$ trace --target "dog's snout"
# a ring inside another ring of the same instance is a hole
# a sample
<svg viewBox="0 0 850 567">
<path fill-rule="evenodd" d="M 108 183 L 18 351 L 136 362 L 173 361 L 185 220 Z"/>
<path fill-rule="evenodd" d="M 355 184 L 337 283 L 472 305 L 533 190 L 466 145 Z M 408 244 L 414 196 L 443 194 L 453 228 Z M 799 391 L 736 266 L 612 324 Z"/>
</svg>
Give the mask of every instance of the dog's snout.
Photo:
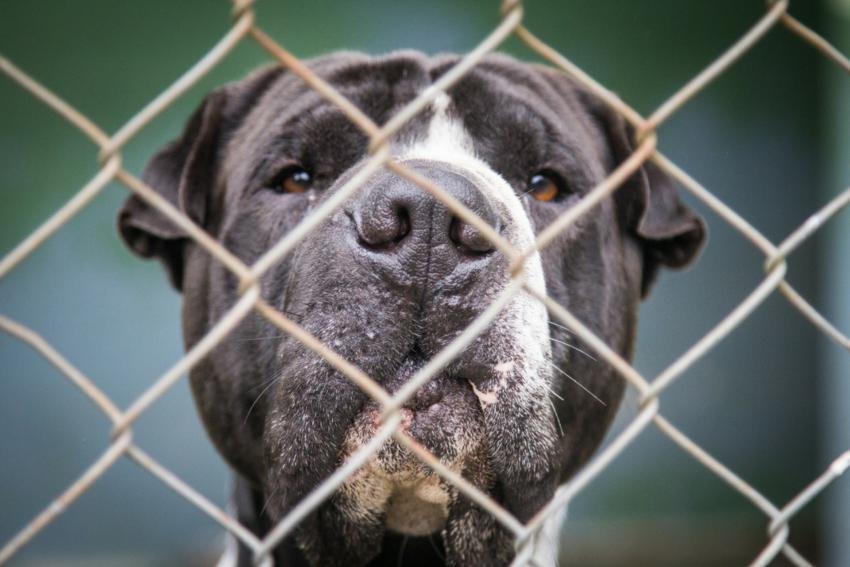
<svg viewBox="0 0 850 567">
<path fill-rule="evenodd" d="M 439 249 L 439 254 L 453 256 L 456 262 L 493 253 L 494 246 L 479 230 L 456 215 L 438 199 L 412 181 L 387 172 L 383 174 L 360 194 L 347 211 L 352 220 L 358 246 L 365 252 L 391 256 L 403 253 L 425 254 L 427 250 Z M 482 221 L 499 230 L 501 220 L 477 184 L 461 172 L 441 163 L 417 160 L 406 162 L 407 166 L 424 176 L 477 215 Z"/>
</svg>

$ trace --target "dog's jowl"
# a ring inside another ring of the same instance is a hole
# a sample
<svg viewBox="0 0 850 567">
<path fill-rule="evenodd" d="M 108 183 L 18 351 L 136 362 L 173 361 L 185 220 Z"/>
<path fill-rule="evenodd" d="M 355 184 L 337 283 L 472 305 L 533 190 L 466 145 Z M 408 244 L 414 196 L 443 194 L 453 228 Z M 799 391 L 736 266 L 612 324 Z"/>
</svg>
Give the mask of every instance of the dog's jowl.
<svg viewBox="0 0 850 567">
<path fill-rule="evenodd" d="M 263 299 L 394 393 L 480 314 L 510 285 L 509 261 L 479 232 L 415 183 L 382 169 L 261 278 Z M 551 319 L 540 302 L 523 291 L 510 300 L 486 330 L 401 409 L 403 430 L 525 523 L 594 452 L 618 407 L 624 383 L 604 361 L 595 359 L 569 330 Z M 491 55 L 414 118 L 392 139 L 391 156 L 468 207 L 517 249 L 527 249 L 536 234 L 577 203 L 633 151 L 632 134 L 620 117 L 557 71 Z M 296 76 L 273 66 L 211 93 L 189 121 L 181 137 L 151 158 L 144 180 L 248 265 L 252 263 L 359 172 L 368 158 L 368 139 L 344 115 Z M 235 473 L 234 505 L 237 518 L 260 537 L 371 438 L 381 426 L 381 407 L 320 357 L 254 313 L 190 372 L 194 397 L 209 434 Z M 506 565 L 514 555 L 513 538 L 497 521 L 391 439 L 276 548 L 273 557 L 278 565 Z M 660 266 L 681 267 L 698 253 L 704 238 L 703 222 L 680 202 L 671 182 L 649 164 L 523 265 L 527 284 L 553 297 L 626 359 L 631 357 L 639 301 L 648 291 Z M 135 253 L 161 260 L 172 284 L 182 293 L 185 346 L 197 343 L 239 298 L 238 279 L 155 209 L 133 195 L 119 214 L 119 231 Z M 345 52 L 313 60 L 309 67 L 380 125 L 450 69 L 458 58 L 402 52 L 379 58 Z M 540 539 L 539 563 L 554 561 L 556 525 Z M 228 557 L 234 564 L 251 564 L 250 552 L 241 546 Z"/>
</svg>

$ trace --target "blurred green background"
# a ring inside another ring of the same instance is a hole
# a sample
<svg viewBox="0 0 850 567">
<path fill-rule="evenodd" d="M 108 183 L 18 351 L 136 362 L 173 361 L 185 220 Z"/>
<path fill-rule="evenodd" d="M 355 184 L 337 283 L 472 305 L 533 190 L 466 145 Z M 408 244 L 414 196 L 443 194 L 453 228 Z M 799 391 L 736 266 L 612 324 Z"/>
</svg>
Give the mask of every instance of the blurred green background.
<svg viewBox="0 0 850 567">
<path fill-rule="evenodd" d="M 666 154 L 777 243 L 850 181 L 850 78 L 780 26 L 661 127 L 660 146 Z M 685 373 L 662 397 L 662 413 L 696 441 L 780 506 L 795 495 L 850 444 L 850 365 L 848 353 L 828 341 L 776 294 L 729 337 Z M 128 191 L 113 183 L 101 196 L 0 283 L 0 312 L 34 328 L 124 408 L 180 356 L 179 296 L 170 290 L 157 264 L 138 261 L 121 246 L 114 229 L 114 215 Z M 120 2 L 107 0 L 6 2 L 0 3 L 0 52 L 112 133 L 188 68 L 229 28 L 231 7 L 223 0 Z M 766 517 L 651 427 L 572 504 L 563 535 L 562 565 L 739 565 L 748 563 L 765 544 Z M 642 112 L 649 113 L 742 34 L 765 12 L 762 0 L 682 1 L 674 0 L 527 1 L 525 25 Z M 93 462 L 109 442 L 109 423 L 45 361 L 15 339 L 0 334 L 0 542 L 5 542 Z M 132 463 L 123 460 L 12 561 L 12 565 L 209 565 L 223 537 L 216 524 Z M 498 2 L 397 1 L 293 3 L 264 0 L 257 7 L 259 25 L 298 56 L 307 57 L 342 48 L 377 53 L 411 47 L 431 53 L 468 51 L 498 23 Z M 0 82 L 0 254 L 8 251 L 84 185 L 97 171 L 95 147 L 69 125 L 6 78 Z M 710 243 L 700 263 L 683 274 L 666 274 L 643 309 L 636 367 L 648 377 L 657 374 L 712 327 L 760 282 L 762 258 L 742 237 L 700 203 L 688 199 L 710 222 Z M 228 473 L 203 433 L 184 380 L 145 414 L 135 427 L 137 443 L 181 478 L 221 505 L 226 502 Z M 845 212 L 793 254 L 788 280 L 846 331 L 850 328 L 850 216 Z M 793 519 L 791 542 L 819 565 L 850 566 L 850 482 L 844 478 Z M 211 87 L 239 78 L 269 57 L 247 40 L 208 76 L 133 139 L 123 151 L 125 167 L 139 174 L 148 156 L 178 133 L 189 114 Z M 792 2 L 792 13 L 848 53 L 850 49 L 850 1 Z M 536 58 L 514 40 L 503 48 L 525 59 Z M 618 427 L 637 413 L 631 398 L 625 404 Z"/>
</svg>

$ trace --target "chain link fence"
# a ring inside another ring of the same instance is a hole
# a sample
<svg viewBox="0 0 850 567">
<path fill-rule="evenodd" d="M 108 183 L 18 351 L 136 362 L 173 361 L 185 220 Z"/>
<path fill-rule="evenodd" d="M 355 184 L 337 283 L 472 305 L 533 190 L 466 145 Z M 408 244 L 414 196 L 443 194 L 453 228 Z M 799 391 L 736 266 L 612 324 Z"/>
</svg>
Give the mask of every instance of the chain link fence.
<svg viewBox="0 0 850 567">
<path fill-rule="evenodd" d="M 795 515 L 850 467 L 850 450 L 836 457 L 826 470 L 788 502 L 775 504 L 676 428 L 660 413 L 662 395 L 683 373 L 751 315 L 770 296 L 778 292 L 821 332 L 850 352 L 850 340 L 785 280 L 790 255 L 850 202 L 850 186 L 803 221 L 798 228 L 777 244 L 767 239 L 746 220 L 657 150 L 656 130 L 694 96 L 758 43 L 772 27 L 782 26 L 850 75 L 850 60 L 788 13 L 788 0 L 770 1 L 758 22 L 731 47 L 645 118 L 523 26 L 523 4 L 508 0 L 502 6 L 500 24 L 448 72 L 380 127 L 258 27 L 252 0 L 233 1 L 233 27 L 201 60 L 111 136 L 8 60 L 0 57 L 1 71 L 79 129 L 99 148 L 100 170 L 79 192 L 0 261 L 0 279 L 6 275 L 87 205 L 110 181 L 117 180 L 166 216 L 239 278 L 241 297 L 212 330 L 125 409 L 119 408 L 96 384 L 31 329 L 0 314 L 0 329 L 35 349 L 93 402 L 112 423 L 112 441 L 99 458 L 72 484 L 0 549 L 0 564 L 5 563 L 72 504 L 122 457 L 127 457 L 212 518 L 250 549 L 257 563 L 269 563 L 269 552 L 392 437 L 486 511 L 514 535 L 517 553 L 513 565 L 535 564 L 533 553 L 545 520 L 559 512 L 651 424 L 687 453 L 751 502 L 767 519 L 765 546 L 751 564 L 765 566 L 781 553 L 796 566 L 811 564 L 788 543 L 790 524 Z M 412 181 L 482 233 L 510 260 L 511 283 L 479 317 L 392 396 L 374 380 L 267 303 L 260 294 L 259 278 L 383 167 Z M 133 439 L 133 424 L 197 363 L 212 350 L 252 311 L 303 343 L 383 406 L 382 425 L 375 436 L 314 490 L 261 539 L 148 455 Z M 280 63 L 344 113 L 370 139 L 366 167 L 252 265 L 246 265 L 122 165 L 122 147 L 243 41 L 254 41 Z M 527 292 L 545 305 L 553 319 L 573 330 L 597 355 L 604 358 L 638 394 L 639 412 L 614 440 L 558 492 L 526 525 L 401 431 L 400 407 L 481 333 L 513 296 Z M 612 174 L 538 235 L 534 245 L 524 250 L 514 248 L 486 223 L 437 186 L 392 158 L 388 143 L 399 130 L 511 35 L 592 91 L 629 122 L 636 132 L 635 150 Z M 562 306 L 528 285 L 523 276 L 523 263 L 613 192 L 647 160 L 654 162 L 764 254 L 764 278 L 730 313 L 662 372 L 650 380 L 637 371 Z"/>
</svg>

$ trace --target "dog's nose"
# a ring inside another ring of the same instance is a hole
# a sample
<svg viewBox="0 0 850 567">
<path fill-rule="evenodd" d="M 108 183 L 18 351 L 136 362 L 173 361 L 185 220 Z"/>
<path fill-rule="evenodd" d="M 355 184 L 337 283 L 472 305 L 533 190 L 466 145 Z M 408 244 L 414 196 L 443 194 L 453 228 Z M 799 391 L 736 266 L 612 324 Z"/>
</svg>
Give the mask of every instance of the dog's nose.
<svg viewBox="0 0 850 567">
<path fill-rule="evenodd" d="M 460 219 L 435 197 L 408 179 L 386 172 L 361 192 L 347 210 L 353 220 L 358 244 L 365 252 L 392 256 L 406 252 L 423 252 L 438 249 L 440 254 L 453 256 L 456 261 L 479 258 L 493 252 L 494 246 L 478 229 Z M 498 231 L 499 217 L 478 186 L 465 172 L 445 163 L 412 159 L 404 164 L 431 181 L 475 213 Z"/>
</svg>

